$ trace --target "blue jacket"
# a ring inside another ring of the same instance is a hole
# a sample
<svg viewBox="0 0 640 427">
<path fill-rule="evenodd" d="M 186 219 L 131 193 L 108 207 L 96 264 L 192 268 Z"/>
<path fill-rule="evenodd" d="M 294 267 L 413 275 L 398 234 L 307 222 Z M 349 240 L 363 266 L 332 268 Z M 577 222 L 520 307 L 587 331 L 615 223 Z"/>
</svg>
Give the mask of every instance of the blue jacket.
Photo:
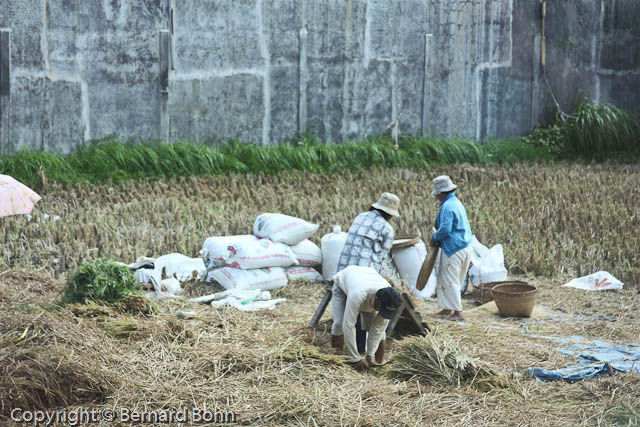
<svg viewBox="0 0 640 427">
<path fill-rule="evenodd" d="M 472 234 L 465 207 L 455 195 L 455 193 L 450 193 L 441 203 L 440 209 L 437 218 L 436 223 L 437 231 L 431 235 L 431 240 L 439 242 L 442 249 L 447 256 L 451 256 L 460 250 L 465 248 L 470 245 Z"/>
</svg>

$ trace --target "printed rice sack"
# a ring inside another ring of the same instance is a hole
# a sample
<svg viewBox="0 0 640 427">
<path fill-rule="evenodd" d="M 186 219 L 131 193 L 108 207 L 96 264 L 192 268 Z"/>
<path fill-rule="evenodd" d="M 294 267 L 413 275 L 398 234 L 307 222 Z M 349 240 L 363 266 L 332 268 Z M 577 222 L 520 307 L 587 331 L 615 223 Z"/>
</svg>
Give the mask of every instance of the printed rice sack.
<svg viewBox="0 0 640 427">
<path fill-rule="evenodd" d="M 253 234 L 261 238 L 267 238 L 276 243 L 284 243 L 291 246 L 295 245 L 306 239 L 316 232 L 319 226 L 298 218 L 276 213 L 263 213 L 256 218 L 253 228 Z"/>
<path fill-rule="evenodd" d="M 312 267 L 306 266 L 293 266 L 286 269 L 286 272 L 289 280 L 296 280 L 303 279 L 308 280 L 312 282 L 323 282 L 323 276 L 316 270 Z"/>
<path fill-rule="evenodd" d="M 316 244 L 309 240 L 306 239 L 296 245 L 292 246 L 291 249 L 296 256 L 296 257 L 300 266 L 318 266 L 322 264 L 322 251 Z"/>
<path fill-rule="evenodd" d="M 260 240 L 244 242 L 240 244 L 229 245 L 227 252 L 224 257 L 225 264 L 231 267 L 242 269 L 252 269 L 270 267 L 287 267 L 298 264 L 298 260 L 290 247 L 282 243 L 274 243 L 268 239 L 260 239 Z"/>
<path fill-rule="evenodd" d="M 280 288 L 286 286 L 288 282 L 286 273 L 284 269 L 280 267 L 246 270 L 238 269 L 227 266 L 211 271 L 209 277 L 217 282 L 223 287 L 228 290 L 233 289 L 251 289 L 270 290 Z"/>
<path fill-rule="evenodd" d="M 200 252 L 207 270 L 219 268 L 224 266 L 224 257 L 227 253 L 229 246 L 256 241 L 259 239 L 252 235 L 233 235 L 231 236 L 222 236 L 210 237 L 206 239 Z"/>
</svg>

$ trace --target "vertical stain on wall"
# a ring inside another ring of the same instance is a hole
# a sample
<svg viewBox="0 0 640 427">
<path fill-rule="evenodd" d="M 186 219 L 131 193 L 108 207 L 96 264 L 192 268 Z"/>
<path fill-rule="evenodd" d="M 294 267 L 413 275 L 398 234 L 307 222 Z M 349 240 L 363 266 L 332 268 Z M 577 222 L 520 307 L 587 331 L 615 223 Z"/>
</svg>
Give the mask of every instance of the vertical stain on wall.
<svg viewBox="0 0 640 427">
<path fill-rule="evenodd" d="M 264 22 L 264 4 L 263 0 L 257 0 L 257 27 L 260 51 L 264 65 L 263 88 L 263 94 L 264 110 L 262 136 L 262 144 L 269 144 L 269 136 L 271 124 L 271 60 L 266 41 L 266 34 Z"/>
<path fill-rule="evenodd" d="M 351 4 L 352 0 L 346 0 L 345 5 L 345 22 L 344 31 L 345 39 L 343 63 L 343 76 L 342 99 L 342 114 L 341 135 L 346 136 L 348 132 L 348 121 L 350 96 L 349 91 L 350 68 L 351 62 L 351 54 L 350 50 L 351 42 Z"/>
</svg>

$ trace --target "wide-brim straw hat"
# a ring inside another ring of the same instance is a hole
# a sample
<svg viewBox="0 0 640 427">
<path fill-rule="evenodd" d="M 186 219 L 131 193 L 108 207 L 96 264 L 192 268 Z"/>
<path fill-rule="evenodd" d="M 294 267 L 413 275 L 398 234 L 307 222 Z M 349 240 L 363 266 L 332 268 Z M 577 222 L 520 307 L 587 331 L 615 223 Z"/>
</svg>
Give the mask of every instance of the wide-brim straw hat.
<svg viewBox="0 0 640 427">
<path fill-rule="evenodd" d="M 457 188 L 457 185 L 454 184 L 449 176 L 443 175 L 444 176 L 439 176 L 433 179 L 433 190 L 432 195 L 437 195 L 441 193 L 451 191 Z"/>
<path fill-rule="evenodd" d="M 398 208 L 399 206 L 399 198 L 395 194 L 389 193 L 383 193 L 378 202 L 372 204 L 372 207 L 383 211 L 392 216 L 399 216 Z"/>
</svg>

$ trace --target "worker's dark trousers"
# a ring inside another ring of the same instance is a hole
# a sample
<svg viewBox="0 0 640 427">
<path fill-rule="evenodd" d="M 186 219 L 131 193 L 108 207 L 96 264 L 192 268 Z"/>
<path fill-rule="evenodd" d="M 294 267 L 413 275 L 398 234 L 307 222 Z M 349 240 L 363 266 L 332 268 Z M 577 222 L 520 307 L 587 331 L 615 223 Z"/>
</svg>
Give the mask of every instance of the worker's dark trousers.
<svg viewBox="0 0 640 427">
<path fill-rule="evenodd" d="M 366 350 L 367 331 L 361 329 L 361 315 L 359 314 L 357 318 L 356 327 L 356 339 L 358 351 L 360 353 L 364 353 Z"/>
</svg>

